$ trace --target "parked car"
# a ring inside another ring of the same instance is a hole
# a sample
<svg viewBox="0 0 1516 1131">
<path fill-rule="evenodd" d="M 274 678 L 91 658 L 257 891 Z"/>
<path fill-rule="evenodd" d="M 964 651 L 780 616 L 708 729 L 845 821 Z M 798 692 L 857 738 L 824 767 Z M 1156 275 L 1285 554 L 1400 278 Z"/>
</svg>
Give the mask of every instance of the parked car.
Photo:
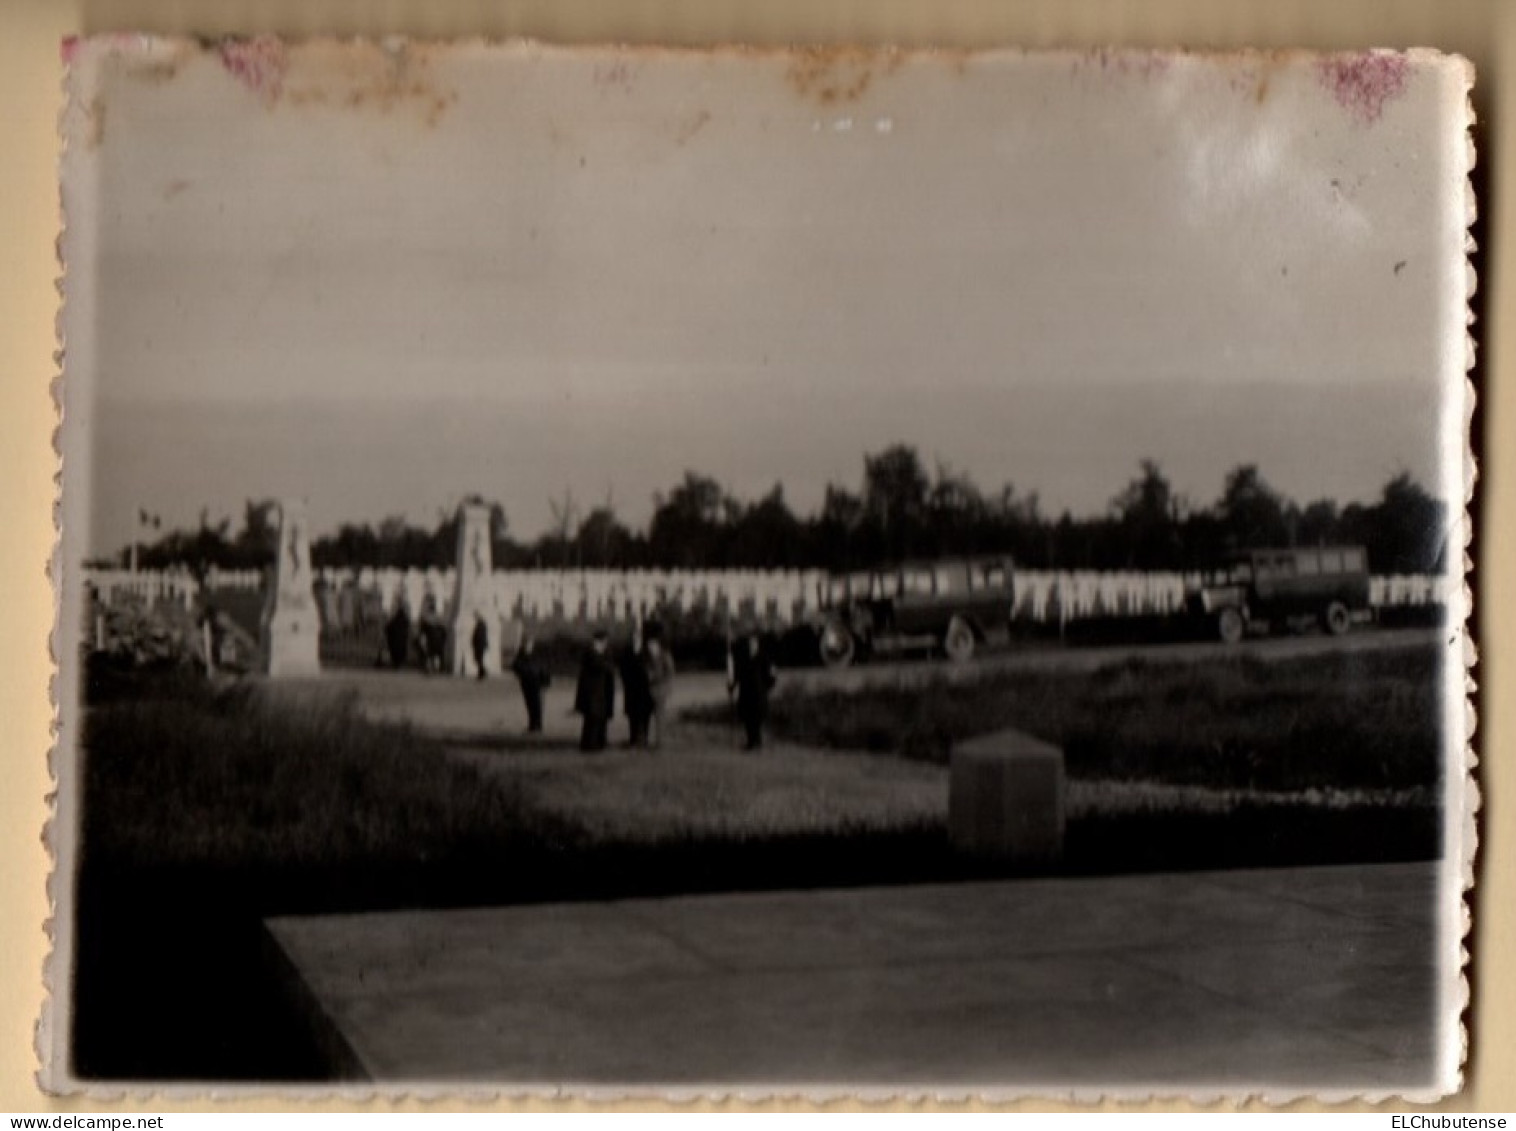
<svg viewBox="0 0 1516 1131">
<path fill-rule="evenodd" d="M 915 650 L 940 652 L 956 662 L 971 658 L 990 630 L 1008 625 L 1015 600 L 1012 561 L 1003 557 L 978 557 L 907 563 L 901 566 L 835 575 L 828 579 L 818 631 L 819 654 L 824 665 L 838 667 L 875 655 Z"/>
<path fill-rule="evenodd" d="M 1366 550 L 1359 546 L 1255 549 L 1234 555 L 1223 568 L 1187 595 L 1188 612 L 1208 623 L 1222 641 L 1236 644 L 1250 629 L 1313 620 L 1333 636 L 1347 632 L 1355 621 L 1371 619 L 1370 584 Z"/>
</svg>

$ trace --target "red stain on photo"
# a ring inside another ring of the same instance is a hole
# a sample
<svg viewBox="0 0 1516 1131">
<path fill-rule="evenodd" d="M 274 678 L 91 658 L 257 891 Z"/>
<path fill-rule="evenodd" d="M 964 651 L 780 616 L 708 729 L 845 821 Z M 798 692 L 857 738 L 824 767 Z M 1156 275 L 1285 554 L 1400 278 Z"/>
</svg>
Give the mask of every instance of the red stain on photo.
<svg viewBox="0 0 1516 1131">
<path fill-rule="evenodd" d="M 1174 54 L 1164 52 L 1131 48 L 1094 48 L 1077 55 L 1073 65 L 1076 72 L 1098 72 L 1114 76 L 1131 76 L 1141 80 L 1148 80 L 1165 74 L 1170 68 L 1174 60 Z"/>
<path fill-rule="evenodd" d="M 271 99 L 277 98 L 281 92 L 287 60 L 285 43 L 275 37 L 261 36 L 251 39 L 228 40 L 220 44 L 219 53 L 222 64 L 228 72 L 255 94 Z"/>
<path fill-rule="evenodd" d="M 1375 123 L 1381 116 L 1386 104 L 1404 92 L 1410 72 L 1409 60 L 1401 53 L 1367 52 L 1362 54 L 1333 56 L 1318 62 L 1318 79 L 1333 95 L 1338 104 L 1365 125 Z"/>
</svg>

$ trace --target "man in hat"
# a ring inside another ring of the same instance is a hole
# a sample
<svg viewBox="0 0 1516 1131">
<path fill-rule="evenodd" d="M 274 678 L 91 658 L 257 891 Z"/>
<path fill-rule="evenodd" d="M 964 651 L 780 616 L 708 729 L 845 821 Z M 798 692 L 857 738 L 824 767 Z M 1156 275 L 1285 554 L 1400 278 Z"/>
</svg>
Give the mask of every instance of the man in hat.
<svg viewBox="0 0 1516 1131">
<path fill-rule="evenodd" d="M 528 716 L 527 734 L 540 734 L 542 730 L 542 692 L 550 683 L 550 676 L 546 668 L 535 655 L 535 640 L 528 632 L 523 637 L 520 647 L 511 665 L 519 683 Z"/>
<path fill-rule="evenodd" d="M 641 636 L 641 628 L 634 628 L 632 639 L 619 660 L 625 710 L 629 725 L 628 747 L 635 748 L 647 746 L 649 725 L 654 709 L 654 704 Z"/>
<path fill-rule="evenodd" d="M 438 612 L 436 598 L 430 593 L 424 599 L 418 627 L 417 638 L 421 653 L 424 671 L 429 674 L 441 671 L 447 634 L 446 624 Z"/>
<path fill-rule="evenodd" d="M 481 682 L 487 678 L 486 664 L 489 647 L 490 636 L 487 623 L 483 615 L 476 612 L 471 639 L 472 649 L 477 668 L 477 677 Z"/>
<path fill-rule="evenodd" d="M 385 635 L 388 654 L 392 666 L 398 670 L 404 667 L 408 661 L 412 631 L 410 611 L 403 595 L 396 603 L 395 611 L 386 624 Z"/>
<path fill-rule="evenodd" d="M 732 660 L 729 690 L 735 692 L 737 713 L 744 726 L 746 734 L 746 751 L 756 751 L 762 747 L 762 728 L 767 715 L 769 696 L 777 680 L 775 667 L 764 648 L 757 627 L 751 627 L 735 651 Z"/>
<path fill-rule="evenodd" d="M 588 752 L 602 751 L 606 748 L 608 723 L 614 712 L 615 702 L 615 669 L 608 654 L 607 636 L 604 630 L 595 630 L 591 646 L 582 657 L 576 690 L 575 711 L 582 716 L 581 750 Z"/>
<path fill-rule="evenodd" d="M 648 736 L 648 747 L 655 749 L 660 746 L 664 736 L 675 671 L 673 660 L 662 639 L 661 627 L 651 623 L 647 628 L 644 646 L 644 660 L 652 705 L 652 712 Z"/>
</svg>

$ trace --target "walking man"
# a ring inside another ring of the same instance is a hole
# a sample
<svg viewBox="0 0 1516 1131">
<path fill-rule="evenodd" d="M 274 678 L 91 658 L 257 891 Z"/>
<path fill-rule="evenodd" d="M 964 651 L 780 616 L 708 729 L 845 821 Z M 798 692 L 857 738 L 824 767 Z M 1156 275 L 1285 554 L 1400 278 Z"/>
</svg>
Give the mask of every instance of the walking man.
<svg viewBox="0 0 1516 1131">
<path fill-rule="evenodd" d="M 441 671 L 447 634 L 447 627 L 438 613 L 435 596 L 428 594 L 424 600 L 417 633 L 424 671 L 429 674 Z"/>
<path fill-rule="evenodd" d="M 579 671 L 574 710 L 582 716 L 581 750 L 588 752 L 602 751 L 606 748 L 608 723 L 614 712 L 615 700 L 615 670 L 608 654 L 607 636 L 604 630 L 596 630 L 591 647 L 584 654 Z"/>
<path fill-rule="evenodd" d="M 769 696 L 777 680 L 775 668 L 762 644 L 758 632 L 756 628 L 750 630 L 735 654 L 732 669 L 730 690 L 735 690 L 737 713 L 744 726 L 746 735 L 746 750 L 755 751 L 763 747 L 762 728 L 767 715 Z"/>
<path fill-rule="evenodd" d="M 647 745 L 649 725 L 654 707 L 647 668 L 639 630 L 635 628 L 628 648 L 621 656 L 620 667 L 626 714 L 629 726 L 628 746 L 633 749 Z"/>
<path fill-rule="evenodd" d="M 489 633 L 487 624 L 482 614 L 476 614 L 471 640 L 472 649 L 478 672 L 478 678 L 481 682 L 486 679 L 486 661 L 489 645 Z"/>
<path fill-rule="evenodd" d="M 521 645 L 512 663 L 512 669 L 519 682 L 528 717 L 527 734 L 540 734 L 542 730 L 542 692 L 550 683 L 550 676 L 545 667 L 534 654 L 535 646 L 534 638 L 529 633 L 523 637 Z"/>
<path fill-rule="evenodd" d="M 644 661 L 652 706 L 652 710 L 647 739 L 649 747 L 655 749 L 659 747 L 665 735 L 666 721 L 675 670 L 671 655 L 663 646 L 660 632 L 656 626 L 649 626 L 644 647 Z"/>
<path fill-rule="evenodd" d="M 406 666 L 409 654 L 411 635 L 411 618 L 405 600 L 402 596 L 397 602 L 395 612 L 386 624 L 385 632 L 388 655 L 392 666 L 398 670 Z"/>
</svg>

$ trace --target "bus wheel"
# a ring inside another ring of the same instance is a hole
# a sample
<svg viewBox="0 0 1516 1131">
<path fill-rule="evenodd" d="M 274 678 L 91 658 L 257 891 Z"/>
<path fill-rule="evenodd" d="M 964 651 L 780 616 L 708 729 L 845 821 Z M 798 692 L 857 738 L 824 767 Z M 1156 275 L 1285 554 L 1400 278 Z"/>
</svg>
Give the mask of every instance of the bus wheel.
<svg viewBox="0 0 1516 1131">
<path fill-rule="evenodd" d="M 1241 641 L 1244 635 L 1245 623 L 1242 613 L 1236 608 L 1225 608 L 1219 614 L 1217 620 L 1217 629 L 1220 640 L 1227 644 L 1235 644 Z"/>
<path fill-rule="evenodd" d="M 1351 623 L 1350 613 L 1346 606 L 1340 601 L 1334 601 L 1329 604 L 1323 614 L 1322 620 L 1326 631 L 1333 636 L 1340 636 L 1347 632 Z"/>
<path fill-rule="evenodd" d="M 976 642 L 972 627 L 960 617 L 954 617 L 947 628 L 943 641 L 943 651 L 952 662 L 963 662 L 969 660 L 974 654 Z"/>
<path fill-rule="evenodd" d="M 833 622 L 827 622 L 822 628 L 819 639 L 819 650 L 822 663 L 829 668 L 840 668 L 848 666 L 853 660 L 855 653 L 855 643 L 851 632 L 843 625 Z"/>
</svg>

